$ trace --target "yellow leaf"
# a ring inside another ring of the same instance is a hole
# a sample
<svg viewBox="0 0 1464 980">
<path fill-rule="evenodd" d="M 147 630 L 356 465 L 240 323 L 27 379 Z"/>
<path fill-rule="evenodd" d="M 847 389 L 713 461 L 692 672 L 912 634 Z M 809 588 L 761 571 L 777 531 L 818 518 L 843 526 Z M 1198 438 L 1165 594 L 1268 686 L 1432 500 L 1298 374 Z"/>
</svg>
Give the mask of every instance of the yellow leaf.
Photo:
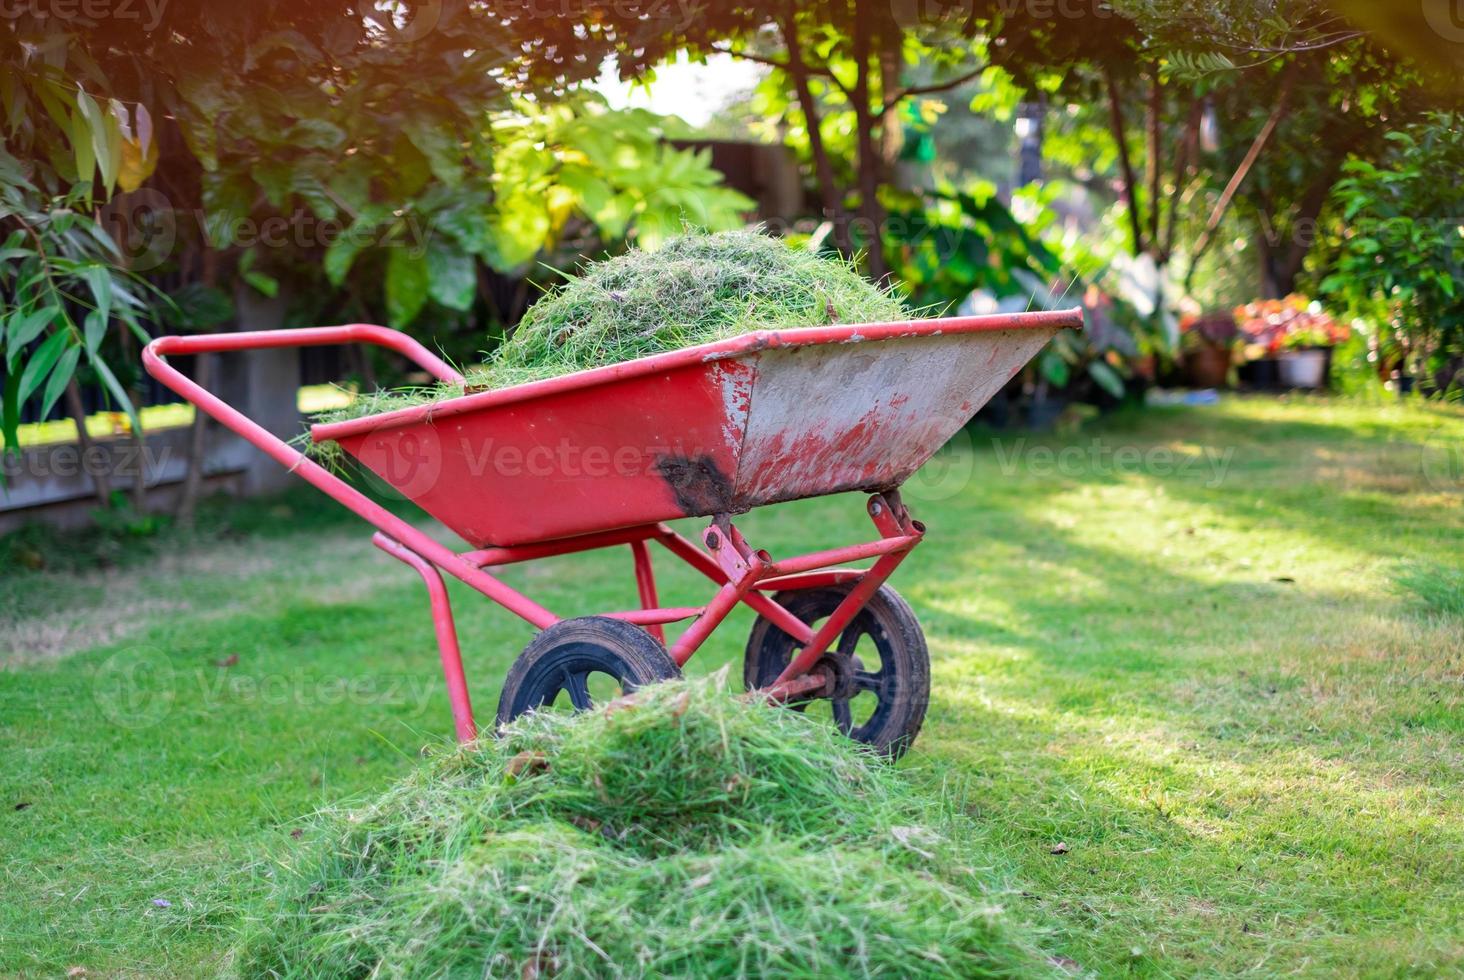
<svg viewBox="0 0 1464 980">
<path fill-rule="evenodd" d="M 155 171 L 158 160 L 158 141 L 151 140 L 145 151 L 138 139 L 123 139 L 121 145 L 121 163 L 117 177 L 118 184 L 124 192 L 135 191 Z"/>
<path fill-rule="evenodd" d="M 573 211 L 577 196 L 570 188 L 556 184 L 550 188 L 547 199 L 547 209 L 549 216 L 549 229 L 545 239 L 544 249 L 552 249 L 557 243 L 560 232 Z"/>
</svg>

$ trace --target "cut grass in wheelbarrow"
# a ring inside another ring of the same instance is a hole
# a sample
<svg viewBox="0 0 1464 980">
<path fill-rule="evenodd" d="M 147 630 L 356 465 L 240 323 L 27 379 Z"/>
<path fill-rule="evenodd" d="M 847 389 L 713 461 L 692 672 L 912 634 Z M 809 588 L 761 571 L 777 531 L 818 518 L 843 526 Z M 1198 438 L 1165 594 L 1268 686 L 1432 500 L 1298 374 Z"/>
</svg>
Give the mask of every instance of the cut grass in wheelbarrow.
<svg viewBox="0 0 1464 980">
<path fill-rule="evenodd" d="M 675 350 L 760 329 L 790 329 L 838 324 L 898 321 L 909 317 L 898 297 L 871 284 L 848 262 L 820 256 L 755 231 L 691 233 L 672 239 L 654 253 L 633 249 L 613 259 L 592 263 L 532 306 L 513 333 L 484 364 L 466 369 L 467 385 L 474 389 L 497 389 Z M 440 385 L 362 393 L 345 406 L 319 414 L 316 421 L 334 422 L 461 396 L 463 385 Z M 335 460 L 336 447 L 316 444 L 311 452 Z"/>
<path fill-rule="evenodd" d="M 240 952 L 245 975 L 429 977 L 444 976 L 1032 976 L 1048 970 L 1026 929 L 1001 909 L 991 876 L 937 801 L 914 790 L 906 776 L 798 714 L 730 697 L 712 680 L 659 684 L 609 708 L 571 716 L 546 711 L 526 715 L 497 739 L 483 739 L 453 751 L 368 806 L 331 814 L 278 877 L 278 901 Z"/>
</svg>

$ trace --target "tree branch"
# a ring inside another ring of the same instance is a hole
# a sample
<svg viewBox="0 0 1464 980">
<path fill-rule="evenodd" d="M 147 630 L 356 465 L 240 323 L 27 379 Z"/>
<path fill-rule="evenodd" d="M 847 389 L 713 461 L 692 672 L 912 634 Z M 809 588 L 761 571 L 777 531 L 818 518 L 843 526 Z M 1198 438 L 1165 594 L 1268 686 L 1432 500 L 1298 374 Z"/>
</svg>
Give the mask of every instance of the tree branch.
<svg viewBox="0 0 1464 980">
<path fill-rule="evenodd" d="M 954 78 L 939 82 L 902 88 L 886 98 L 876 115 L 882 115 L 908 97 L 918 95 L 931 94 L 948 91 L 975 79 L 988 69 L 989 65 L 984 64 L 972 70 Z"/>
<path fill-rule="evenodd" d="M 843 212 L 839 191 L 828 152 L 823 140 L 818 105 L 808 81 L 809 72 L 803 57 L 801 42 L 798 37 L 796 19 L 796 0 L 789 0 L 783 15 L 777 22 L 788 54 L 787 73 L 792 81 L 799 104 L 804 116 L 822 208 L 826 219 L 832 222 L 835 248 L 847 257 L 852 251 L 847 219 Z"/>
<path fill-rule="evenodd" d="M 1213 243 L 1215 235 L 1236 194 L 1257 161 L 1262 151 L 1287 111 L 1295 78 L 1296 62 L 1292 62 L 1284 73 L 1280 94 L 1270 115 L 1253 142 L 1245 157 L 1235 171 L 1207 221 L 1205 229 L 1191 254 L 1190 265 L 1186 278 L 1186 291 L 1191 284 L 1200 259 Z"/>
<path fill-rule="evenodd" d="M 1148 146 L 1148 158 L 1147 162 L 1149 189 L 1149 240 L 1153 248 L 1158 249 L 1161 216 L 1159 204 L 1162 191 L 1163 156 L 1162 135 L 1162 107 L 1163 94 L 1162 81 L 1156 64 L 1152 70 L 1152 74 L 1147 114 Z"/>
<path fill-rule="evenodd" d="M 1180 146 L 1176 156 L 1174 168 L 1174 189 L 1170 197 L 1165 231 L 1160 253 L 1165 265 L 1172 257 L 1178 230 L 1178 223 L 1186 184 L 1198 147 L 1199 132 L 1204 112 L 1204 102 L 1200 99 L 1195 99 L 1189 112 Z"/>
<path fill-rule="evenodd" d="M 712 50 L 740 59 L 774 68 L 786 72 L 792 71 L 791 61 L 781 61 L 775 58 L 758 54 L 741 49 L 712 44 Z M 807 75 L 818 77 L 825 79 L 842 92 L 846 97 L 850 96 L 850 89 L 828 68 L 808 65 L 804 62 L 803 69 Z"/>
<path fill-rule="evenodd" d="M 1125 125 L 1120 93 L 1110 70 L 1104 65 L 1102 72 L 1107 90 L 1110 109 L 1110 126 L 1117 145 L 1124 182 L 1132 241 L 1132 253 L 1136 257 L 1144 253 L 1143 223 L 1139 210 L 1136 192 L 1136 179 L 1125 136 Z"/>
<path fill-rule="evenodd" d="M 860 199 L 860 217 L 868 225 L 866 232 L 869 236 L 866 260 L 870 277 L 879 283 L 887 272 L 882 249 L 883 239 L 883 214 L 878 197 L 881 161 L 876 149 L 873 130 L 880 122 L 870 103 L 869 77 L 872 49 L 872 32 L 867 6 L 856 1 L 853 5 L 853 49 L 856 72 L 854 89 L 852 94 L 856 118 Z"/>
</svg>

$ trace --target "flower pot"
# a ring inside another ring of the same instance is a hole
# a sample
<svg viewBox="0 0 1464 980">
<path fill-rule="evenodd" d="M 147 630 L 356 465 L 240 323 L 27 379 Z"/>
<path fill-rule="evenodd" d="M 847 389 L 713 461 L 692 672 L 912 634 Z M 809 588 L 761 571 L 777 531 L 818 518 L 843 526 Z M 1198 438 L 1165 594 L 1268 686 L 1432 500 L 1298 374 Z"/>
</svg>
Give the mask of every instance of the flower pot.
<svg viewBox="0 0 1464 980">
<path fill-rule="evenodd" d="M 1206 346 L 1201 346 L 1185 354 L 1185 368 L 1192 386 L 1199 388 L 1221 388 L 1226 386 L 1231 360 L 1231 355 L 1228 349 Z"/>
<path fill-rule="evenodd" d="M 1285 387 L 1303 389 L 1320 389 L 1326 386 L 1329 360 L 1328 351 L 1323 348 L 1310 348 L 1284 352 L 1278 362 L 1280 381 Z"/>
</svg>

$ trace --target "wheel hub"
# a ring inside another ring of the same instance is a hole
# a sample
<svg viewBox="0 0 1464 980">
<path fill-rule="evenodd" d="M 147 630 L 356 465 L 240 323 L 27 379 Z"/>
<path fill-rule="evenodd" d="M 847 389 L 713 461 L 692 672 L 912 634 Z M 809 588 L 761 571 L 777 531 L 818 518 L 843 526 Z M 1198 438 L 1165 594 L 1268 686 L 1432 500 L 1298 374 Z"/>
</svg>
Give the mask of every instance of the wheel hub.
<svg viewBox="0 0 1464 980">
<path fill-rule="evenodd" d="M 846 700 L 853 697 L 856 692 L 855 681 L 857 672 L 864 668 L 857 654 L 846 655 L 835 652 L 828 652 L 815 665 L 814 671 L 823 673 L 827 680 L 822 696 L 836 700 Z"/>
</svg>

